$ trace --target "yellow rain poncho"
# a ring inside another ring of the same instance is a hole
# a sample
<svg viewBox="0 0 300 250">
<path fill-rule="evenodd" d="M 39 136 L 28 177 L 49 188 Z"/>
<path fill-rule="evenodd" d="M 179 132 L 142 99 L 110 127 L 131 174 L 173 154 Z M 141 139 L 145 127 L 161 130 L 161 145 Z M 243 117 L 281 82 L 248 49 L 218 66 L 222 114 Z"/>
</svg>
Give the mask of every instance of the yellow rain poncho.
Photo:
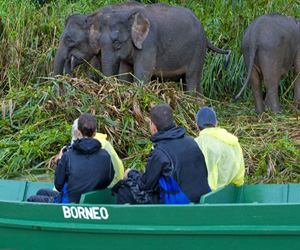
<svg viewBox="0 0 300 250">
<path fill-rule="evenodd" d="M 106 134 L 98 133 L 96 133 L 95 139 L 99 140 L 101 144 L 103 149 L 104 149 L 108 152 L 111 157 L 112 164 L 114 169 L 115 173 L 112 183 L 109 185 L 111 186 L 115 184 L 120 180 L 123 179 L 124 172 L 124 168 L 123 164 L 121 160 L 114 149 L 111 144 L 107 139 L 106 141 L 107 136 Z"/>
<path fill-rule="evenodd" d="M 207 128 L 201 131 L 199 135 L 195 140 L 201 149 L 204 155 L 207 167 L 208 173 L 208 182 L 212 191 L 227 185 L 232 184 L 237 186 L 241 186 L 244 182 L 244 174 L 245 170 L 243 154 L 242 150 L 238 142 L 238 138 L 235 136 L 227 132 L 226 130 L 219 127 L 215 127 L 211 128 Z"/>
</svg>

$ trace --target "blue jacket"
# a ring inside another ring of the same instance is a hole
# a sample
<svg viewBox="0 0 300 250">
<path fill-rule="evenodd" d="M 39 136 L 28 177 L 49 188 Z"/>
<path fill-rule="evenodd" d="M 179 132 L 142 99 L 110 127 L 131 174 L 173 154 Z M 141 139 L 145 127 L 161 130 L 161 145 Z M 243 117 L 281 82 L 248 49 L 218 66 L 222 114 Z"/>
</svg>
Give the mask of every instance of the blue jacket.
<svg viewBox="0 0 300 250">
<path fill-rule="evenodd" d="M 70 202 L 79 202 L 81 194 L 87 192 L 99 189 L 104 189 L 110 184 L 114 176 L 114 170 L 111 162 L 111 158 L 107 151 L 101 148 L 101 144 L 98 140 L 89 138 L 85 138 L 74 141 L 73 145 L 65 152 L 64 152 L 61 159 L 57 161 L 57 167 L 55 171 L 55 188 L 60 192 L 67 181 L 67 193 Z"/>
<path fill-rule="evenodd" d="M 169 158 L 160 148 L 162 148 L 170 157 L 173 162 L 176 174 L 173 173 L 172 176 L 176 181 L 181 189 L 187 196 L 191 202 L 199 202 L 202 195 L 208 192 L 207 171 L 204 157 L 200 149 L 194 139 L 185 135 L 186 129 L 179 126 L 172 125 L 171 127 L 159 131 L 154 135 L 151 138 L 154 148 L 150 153 L 144 174 L 138 171 L 130 171 L 127 176 L 136 180 L 141 190 L 147 190 L 156 189 L 160 176 L 164 175 L 169 176 L 171 169 L 171 164 Z M 156 198 L 158 204 L 158 195 L 157 193 Z"/>
</svg>

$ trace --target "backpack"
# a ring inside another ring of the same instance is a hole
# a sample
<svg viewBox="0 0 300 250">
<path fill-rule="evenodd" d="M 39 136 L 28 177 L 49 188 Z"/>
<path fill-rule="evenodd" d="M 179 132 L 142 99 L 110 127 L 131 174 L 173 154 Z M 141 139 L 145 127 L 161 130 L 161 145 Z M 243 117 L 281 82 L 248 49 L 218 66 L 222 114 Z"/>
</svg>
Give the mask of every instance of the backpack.
<svg viewBox="0 0 300 250">
<path fill-rule="evenodd" d="M 68 200 L 67 189 L 67 181 L 64 185 L 62 190 L 59 195 L 55 198 L 54 203 L 70 203 L 69 198 Z"/>
<path fill-rule="evenodd" d="M 188 198 L 180 188 L 177 183 L 171 176 L 167 177 L 161 176 L 159 180 L 160 189 L 160 200 L 162 204 L 189 204 L 190 200 Z"/>
<path fill-rule="evenodd" d="M 70 203 L 69 198 L 68 200 L 67 187 L 67 181 L 66 181 L 59 195 L 55 198 L 54 203 Z M 63 153 L 67 152 L 68 150 L 72 149 L 72 144 L 69 144 L 69 142 L 63 150 Z M 69 157 L 69 164 L 72 164 L 70 163 L 71 161 L 70 154 L 68 155 Z M 66 170 L 70 172 L 70 167 L 68 164 L 68 169 Z"/>
<path fill-rule="evenodd" d="M 160 190 L 160 196 L 159 196 L 161 204 L 189 204 L 190 200 L 180 188 L 175 179 L 171 177 L 172 173 L 175 171 L 173 163 L 170 157 L 164 150 L 160 148 L 168 157 L 170 161 L 172 170 L 171 171 L 170 176 L 166 177 L 165 176 L 161 176 L 159 180 Z"/>
</svg>

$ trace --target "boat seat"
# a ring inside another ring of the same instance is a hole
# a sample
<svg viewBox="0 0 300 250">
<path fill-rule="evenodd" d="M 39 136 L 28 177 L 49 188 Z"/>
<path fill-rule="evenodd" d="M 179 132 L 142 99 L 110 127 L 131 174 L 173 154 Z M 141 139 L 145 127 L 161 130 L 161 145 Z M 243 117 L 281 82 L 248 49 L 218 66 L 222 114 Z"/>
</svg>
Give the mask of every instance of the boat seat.
<svg viewBox="0 0 300 250">
<path fill-rule="evenodd" d="M 41 189 L 45 189 L 47 188 L 52 189 L 54 188 L 54 184 L 52 183 L 30 182 L 26 182 L 26 186 L 23 197 L 23 201 L 27 201 L 28 197 L 30 197 L 32 195 L 36 195 L 37 191 Z"/>
<path fill-rule="evenodd" d="M 102 190 L 97 190 L 89 192 L 82 194 L 79 203 L 84 204 L 117 204 L 117 197 L 111 195 L 111 188 L 107 188 Z"/>
<path fill-rule="evenodd" d="M 0 183 L 0 189 L 2 192 L 0 198 L 0 200 L 5 201 L 26 201 L 29 196 L 34 195 L 35 195 L 38 190 L 42 188 L 48 188 L 53 189 L 54 185 L 53 183 L 43 183 L 41 186 L 41 183 L 35 182 L 18 181 L 14 180 L 2 180 Z"/>
<path fill-rule="evenodd" d="M 0 200 L 5 201 L 23 201 L 24 193 L 26 189 L 26 182 L 20 181 L 9 180 L 5 180 L 0 182 L 0 187 L 1 193 Z"/>
<path fill-rule="evenodd" d="M 300 203 L 300 184 L 265 184 L 261 185 L 245 185 L 238 187 L 231 185 L 224 187 L 212 192 L 202 196 L 200 202 L 201 204 L 214 203 Z"/>
</svg>

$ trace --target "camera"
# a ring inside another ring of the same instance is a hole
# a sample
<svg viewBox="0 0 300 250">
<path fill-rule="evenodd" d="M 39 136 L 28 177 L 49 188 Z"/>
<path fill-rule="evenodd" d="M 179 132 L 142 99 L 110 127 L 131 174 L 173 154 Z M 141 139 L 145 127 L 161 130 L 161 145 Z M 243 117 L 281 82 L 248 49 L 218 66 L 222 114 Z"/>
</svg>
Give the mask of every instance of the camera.
<svg viewBox="0 0 300 250">
<path fill-rule="evenodd" d="M 62 151 L 62 153 L 64 153 L 71 149 L 72 147 L 73 146 L 69 143 L 67 144 L 66 144 Z"/>
</svg>

